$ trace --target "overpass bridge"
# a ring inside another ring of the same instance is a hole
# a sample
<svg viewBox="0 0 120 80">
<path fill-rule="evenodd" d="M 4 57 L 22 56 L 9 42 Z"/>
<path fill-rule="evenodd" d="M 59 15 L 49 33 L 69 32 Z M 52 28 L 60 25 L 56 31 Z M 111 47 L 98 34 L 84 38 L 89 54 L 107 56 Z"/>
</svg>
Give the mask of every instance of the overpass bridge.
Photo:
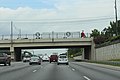
<svg viewBox="0 0 120 80">
<path fill-rule="evenodd" d="M 85 38 L 81 38 L 81 36 L 80 32 L 70 32 L 62 33 L 64 32 L 54 33 L 56 32 L 49 33 L 45 33 L 41 34 L 37 32 L 36 34 L 22 35 L 24 34 L 20 35 L 16 36 L 17 35 L 11 36 L 2 36 L 0 42 L 0 50 L 8 50 L 10 51 L 12 56 L 14 56 L 17 61 L 21 60 L 21 53 L 22 49 L 45 49 L 60 48 L 68 48 L 75 47 L 84 48 L 84 59 L 88 59 L 90 60 L 94 59 L 95 54 L 94 53 L 94 45 L 93 38 L 90 38 L 87 34 L 87 37 Z"/>
</svg>

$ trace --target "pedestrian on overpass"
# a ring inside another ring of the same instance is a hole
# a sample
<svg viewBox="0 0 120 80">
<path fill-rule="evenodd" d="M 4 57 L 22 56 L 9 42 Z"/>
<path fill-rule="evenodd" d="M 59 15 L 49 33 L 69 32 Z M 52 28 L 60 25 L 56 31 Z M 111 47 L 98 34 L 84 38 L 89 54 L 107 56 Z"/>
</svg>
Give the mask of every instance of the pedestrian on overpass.
<svg viewBox="0 0 120 80">
<path fill-rule="evenodd" d="M 85 38 L 85 34 L 83 29 L 82 31 L 81 36 L 81 38 Z"/>
</svg>

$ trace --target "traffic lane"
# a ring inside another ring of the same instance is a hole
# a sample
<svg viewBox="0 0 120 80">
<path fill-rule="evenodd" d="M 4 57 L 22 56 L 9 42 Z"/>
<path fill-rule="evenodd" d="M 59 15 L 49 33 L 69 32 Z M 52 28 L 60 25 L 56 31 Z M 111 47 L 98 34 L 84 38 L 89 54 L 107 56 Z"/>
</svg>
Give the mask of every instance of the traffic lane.
<svg viewBox="0 0 120 80">
<path fill-rule="evenodd" d="M 29 65 L 27 63 L 19 62 L 13 62 L 12 61 L 11 66 L 4 66 L 4 64 L 0 64 L 0 73 L 8 71 L 10 71 L 22 68 L 27 67 Z"/>
<path fill-rule="evenodd" d="M 32 70 L 34 71 L 29 72 L 29 75 L 25 75 L 20 78 L 22 79 L 16 79 L 19 80 L 51 80 L 49 77 L 50 74 L 53 74 L 48 72 L 51 72 L 52 68 L 53 68 L 54 64 L 47 64 L 47 66 L 41 66 L 41 68 L 37 69 Z M 32 68 L 34 65 L 31 65 Z"/>
<path fill-rule="evenodd" d="M 30 74 L 28 73 L 34 72 L 32 71 L 36 70 L 40 68 L 40 66 L 31 66 L 33 67 L 29 66 L 28 67 L 21 69 L 16 70 L 4 73 L 4 71 L 1 75 L 0 73 L 0 80 L 21 80 L 21 77 L 25 77 L 26 76 Z"/>
<path fill-rule="evenodd" d="M 12 70 L 22 68 L 29 66 L 29 62 L 11 62 L 11 66 L 4 66 L 4 64 L 0 64 L 0 72 Z M 42 63 L 43 66 L 45 66 L 49 63 L 45 62 L 47 63 Z"/>
<path fill-rule="evenodd" d="M 52 63 L 50 64 L 46 65 L 48 66 L 43 67 L 40 69 L 36 70 L 33 72 L 29 73 L 29 75 L 25 76 L 18 80 L 84 80 L 86 79 L 82 76 L 78 74 L 71 68 L 67 65 L 57 65 L 56 63 Z"/>
<path fill-rule="evenodd" d="M 21 66 L 26 65 L 26 63 L 20 62 L 11 62 L 11 66 L 7 65 L 8 66 L 4 66 L 4 64 L 0 64 L 0 69 L 5 69 L 11 67 Z"/>
<path fill-rule="evenodd" d="M 120 71 L 113 70 L 105 68 L 98 66 L 93 65 L 89 63 L 82 62 L 76 63 L 77 62 L 72 62 L 70 65 L 70 67 L 75 68 L 73 69 L 77 69 L 75 70 L 79 73 L 77 74 L 82 74 L 92 80 L 120 80 L 120 74 L 119 76 L 120 72 Z"/>
<path fill-rule="evenodd" d="M 34 73 L 41 68 L 46 66 L 49 64 L 47 63 L 42 63 L 42 65 L 30 65 L 27 63 L 22 63 L 27 65 L 24 67 L 23 68 L 24 65 L 20 67 L 22 68 L 18 67 L 20 68 L 11 69 L 13 70 L 9 69 L 6 71 L 6 70 L 0 73 L 0 80 L 24 80 L 20 78 L 24 78 L 28 76 L 29 76 L 29 75 Z M 34 80 L 34 79 L 33 78 L 33 80 Z"/>
<path fill-rule="evenodd" d="M 72 68 L 68 65 L 58 65 L 57 68 L 58 72 L 57 70 L 58 74 L 59 80 L 85 80 L 83 75 L 82 74 L 78 74 L 75 70 L 76 69 Z M 56 80 L 57 80 L 57 79 L 56 78 Z"/>
<path fill-rule="evenodd" d="M 29 74 L 29 73 L 25 71 L 31 71 L 32 70 L 33 71 L 37 69 L 38 68 L 43 67 L 41 66 L 45 67 L 43 66 L 47 66 L 48 63 L 42 63 L 42 65 L 36 65 L 30 66 L 29 63 L 26 63 L 19 62 L 15 63 L 15 65 L 9 66 L 4 66 L 3 69 L 0 70 L 0 80 L 18 80 L 19 78 L 17 77 L 24 75 L 25 74 Z"/>
<path fill-rule="evenodd" d="M 75 70 L 71 68 L 67 65 L 58 65 L 55 63 L 50 63 L 52 64 L 48 63 L 42 63 L 42 65 L 29 65 L 29 67 L 21 69 L 21 70 L 12 71 L 8 73 L 4 73 L 1 75 L 0 76 L 0 80 L 85 80 L 84 76 L 82 76 L 79 74 L 77 74 Z"/>
</svg>

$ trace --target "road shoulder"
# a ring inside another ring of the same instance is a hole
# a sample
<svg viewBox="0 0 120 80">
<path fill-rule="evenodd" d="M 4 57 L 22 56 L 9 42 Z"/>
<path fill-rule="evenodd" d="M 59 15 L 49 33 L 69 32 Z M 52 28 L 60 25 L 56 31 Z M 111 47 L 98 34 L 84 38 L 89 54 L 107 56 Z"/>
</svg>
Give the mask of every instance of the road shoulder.
<svg viewBox="0 0 120 80">
<path fill-rule="evenodd" d="M 103 64 L 92 63 L 86 62 L 74 62 L 78 64 L 83 63 L 91 65 L 100 67 L 109 69 L 113 70 L 120 71 L 120 67 L 119 66 L 115 66 Z"/>
</svg>

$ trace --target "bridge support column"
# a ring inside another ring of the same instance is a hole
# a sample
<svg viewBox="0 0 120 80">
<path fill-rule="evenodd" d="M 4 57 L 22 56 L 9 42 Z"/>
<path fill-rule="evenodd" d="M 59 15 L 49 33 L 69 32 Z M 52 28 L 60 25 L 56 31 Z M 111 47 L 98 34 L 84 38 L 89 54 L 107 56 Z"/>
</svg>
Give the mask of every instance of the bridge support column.
<svg viewBox="0 0 120 80">
<path fill-rule="evenodd" d="M 95 44 L 93 40 L 92 40 L 91 53 L 91 60 L 96 60 L 96 55 L 95 48 Z"/>
<path fill-rule="evenodd" d="M 15 58 L 16 61 L 21 61 L 22 57 L 21 56 L 21 49 L 19 48 L 15 48 L 15 56 L 16 60 Z"/>
<path fill-rule="evenodd" d="M 16 61 L 21 61 L 21 49 L 13 47 L 10 47 L 11 56 L 11 60 L 12 59 Z"/>
<path fill-rule="evenodd" d="M 83 56 L 85 56 L 84 49 L 83 47 L 82 58 L 83 61 L 85 57 Z"/>
<path fill-rule="evenodd" d="M 91 60 L 91 47 L 85 47 L 84 50 L 84 59 L 89 60 Z"/>
</svg>

